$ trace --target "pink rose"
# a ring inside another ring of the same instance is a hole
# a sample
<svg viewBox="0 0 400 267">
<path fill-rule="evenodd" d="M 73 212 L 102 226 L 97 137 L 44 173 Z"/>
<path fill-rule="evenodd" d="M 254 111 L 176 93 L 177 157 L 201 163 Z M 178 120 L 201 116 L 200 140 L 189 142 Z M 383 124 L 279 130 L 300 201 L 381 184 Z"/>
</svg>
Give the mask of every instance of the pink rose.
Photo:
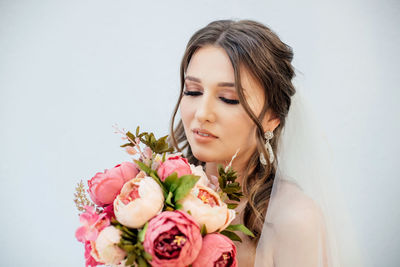
<svg viewBox="0 0 400 267">
<path fill-rule="evenodd" d="M 150 221 L 148 227 L 143 245 L 147 252 L 152 255 L 151 265 L 156 267 L 161 266 L 170 267 L 174 266 L 179 267 L 189 266 L 197 257 L 202 245 L 202 239 L 199 226 L 187 213 L 177 210 L 175 211 L 166 211 L 155 217 Z"/>
<path fill-rule="evenodd" d="M 106 227 L 110 225 L 110 219 L 106 216 L 109 216 L 104 212 L 100 214 L 97 214 L 92 206 L 85 206 L 86 211 L 80 215 L 80 223 L 83 225 L 76 230 L 75 235 L 78 241 L 84 243 L 87 241 L 95 241 L 100 231 Z"/>
<path fill-rule="evenodd" d="M 88 181 L 89 190 L 88 191 L 90 196 L 94 203 L 100 206 L 104 206 L 113 203 L 114 200 L 119 193 L 125 182 L 135 178 L 139 171 L 135 163 L 129 162 L 124 162 L 120 164 L 109 170 L 105 170 L 105 173 L 98 172 L 92 179 Z"/>
<path fill-rule="evenodd" d="M 203 239 L 203 243 L 199 255 L 195 261 L 192 265 L 194 267 L 211 267 L 215 266 L 224 267 L 237 267 L 236 252 L 236 247 L 231 240 L 227 237 L 221 234 L 217 233 L 212 234 L 207 234 Z"/>
<path fill-rule="evenodd" d="M 181 156 L 172 156 L 174 157 L 170 157 L 160 165 L 157 171 L 159 178 L 163 181 L 170 175 L 175 172 L 177 173 L 178 177 L 189 174 L 192 174 L 190 166 L 186 158 L 182 158 Z"/>
</svg>

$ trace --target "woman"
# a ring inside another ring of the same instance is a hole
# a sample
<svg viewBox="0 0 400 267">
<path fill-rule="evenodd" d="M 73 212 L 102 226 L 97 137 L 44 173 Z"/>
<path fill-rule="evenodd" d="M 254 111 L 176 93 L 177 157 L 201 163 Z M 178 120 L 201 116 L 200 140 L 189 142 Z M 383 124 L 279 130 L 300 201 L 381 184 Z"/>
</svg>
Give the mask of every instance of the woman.
<svg viewBox="0 0 400 267">
<path fill-rule="evenodd" d="M 239 266 L 317 266 L 334 266 L 336 259 L 333 240 L 329 235 L 323 211 L 318 202 L 303 190 L 299 182 L 288 176 L 289 165 L 286 161 L 285 169 L 280 169 L 280 139 L 295 92 L 292 82 L 294 75 L 294 69 L 291 63 L 293 56 L 291 48 L 282 42 L 272 31 L 262 24 L 250 20 L 240 21 L 221 20 L 213 22 L 196 32 L 189 41 L 181 65 L 181 93 L 173 115 L 171 127 L 171 142 L 180 151 L 185 151 L 191 163 L 203 165 L 208 176 L 217 175 L 217 164 L 227 165 L 235 154 L 237 155 L 233 162 L 233 167 L 237 172 L 245 196 L 236 210 L 238 214 L 235 223 L 243 223 L 256 235 L 254 239 L 243 237 L 244 242 L 238 245 L 238 258 Z M 174 121 L 179 108 L 181 119 L 174 129 Z"/>
</svg>

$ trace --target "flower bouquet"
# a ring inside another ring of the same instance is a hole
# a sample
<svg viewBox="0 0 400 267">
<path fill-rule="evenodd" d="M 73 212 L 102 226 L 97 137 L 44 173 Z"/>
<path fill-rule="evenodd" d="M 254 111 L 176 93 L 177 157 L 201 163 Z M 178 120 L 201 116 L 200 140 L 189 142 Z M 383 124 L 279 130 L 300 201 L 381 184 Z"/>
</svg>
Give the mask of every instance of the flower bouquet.
<svg viewBox="0 0 400 267">
<path fill-rule="evenodd" d="M 84 243 L 86 266 L 108 265 L 115 266 L 237 266 L 235 245 L 232 241 L 242 241 L 234 231 L 240 231 L 248 235 L 254 236 L 244 225 L 230 225 L 235 216 L 234 209 L 242 196 L 240 184 L 236 181 L 236 173 L 231 167 L 232 162 L 225 168 L 218 166 L 219 177 L 208 178 L 202 167 L 192 165 L 179 153 L 175 153 L 166 141 L 168 136 L 156 139 L 153 133 L 140 133 L 138 127 L 135 134 L 115 128 L 128 142 L 122 145 L 133 158 L 133 162 L 124 162 L 111 169 L 98 173 L 88 181 L 88 191 L 82 181 L 77 186 L 74 201 L 80 213 L 80 225 L 75 234 L 78 241 Z M 87 191 L 91 199 L 86 196 Z"/>
</svg>

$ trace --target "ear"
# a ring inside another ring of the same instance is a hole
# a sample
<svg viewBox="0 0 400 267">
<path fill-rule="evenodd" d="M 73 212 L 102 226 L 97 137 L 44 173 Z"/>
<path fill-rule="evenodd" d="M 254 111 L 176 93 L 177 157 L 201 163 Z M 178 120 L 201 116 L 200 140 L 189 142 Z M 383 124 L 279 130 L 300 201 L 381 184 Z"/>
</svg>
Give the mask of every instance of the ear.
<svg viewBox="0 0 400 267">
<path fill-rule="evenodd" d="M 264 130 L 273 132 L 274 131 L 276 127 L 278 127 L 280 123 L 280 119 L 277 117 L 269 110 L 266 114 L 265 116 L 262 125 L 263 123 Z"/>
</svg>

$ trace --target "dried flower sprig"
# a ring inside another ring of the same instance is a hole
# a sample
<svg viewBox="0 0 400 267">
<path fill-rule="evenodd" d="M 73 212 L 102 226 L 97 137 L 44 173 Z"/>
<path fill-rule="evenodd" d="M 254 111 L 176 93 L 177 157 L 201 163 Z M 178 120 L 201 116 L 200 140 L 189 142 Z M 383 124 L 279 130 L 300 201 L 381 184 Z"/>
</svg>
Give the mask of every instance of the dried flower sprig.
<svg viewBox="0 0 400 267">
<path fill-rule="evenodd" d="M 86 192 L 84 184 L 81 179 L 81 181 L 77 184 L 76 188 L 76 192 L 74 194 L 74 201 L 77 208 L 80 212 L 85 212 L 85 206 L 94 206 L 94 205 L 88 198 L 86 194 Z"/>
<path fill-rule="evenodd" d="M 228 171 L 232 166 L 234 160 L 237 156 L 240 150 L 240 149 L 239 147 L 236 151 L 236 152 L 233 156 L 229 164 L 226 166 L 224 171 L 227 172 L 228 172 Z"/>
<path fill-rule="evenodd" d="M 126 138 L 129 142 L 125 144 L 121 145 L 121 147 L 126 147 L 128 146 L 133 147 L 137 147 L 141 155 L 145 160 L 146 156 L 142 153 L 138 144 L 142 143 L 152 150 L 151 151 L 157 154 L 173 153 L 174 149 L 174 148 L 169 145 L 167 141 L 168 135 L 162 137 L 158 139 L 155 137 L 153 133 L 149 133 L 145 132 L 141 133 L 140 130 L 139 125 L 136 129 L 136 134 L 134 134 L 128 131 L 127 132 L 121 131 L 118 132 L 120 133 L 124 133 Z M 113 127 L 117 129 L 115 126 Z"/>
<path fill-rule="evenodd" d="M 239 182 L 236 182 L 237 174 L 232 167 L 232 163 L 239 153 L 240 149 L 238 149 L 228 165 L 224 169 L 222 165 L 218 165 L 218 171 L 219 175 L 218 179 L 219 185 L 221 192 L 220 192 L 222 199 L 226 200 L 226 197 L 233 202 L 227 204 L 230 209 L 235 209 L 239 204 L 234 202 L 240 202 L 240 198 L 243 197 L 243 193 L 241 190 L 241 186 Z"/>
<path fill-rule="evenodd" d="M 145 160 L 146 156 L 141 149 L 139 145 L 140 143 L 140 138 L 134 136 L 128 131 L 123 128 L 121 129 L 120 130 L 116 124 L 112 126 L 115 130 L 115 132 L 113 133 L 121 134 L 123 140 L 127 140 L 130 142 L 126 144 L 121 146 L 121 147 L 125 147 L 127 149 L 127 153 L 133 155 L 137 153 L 139 153 L 141 158 Z"/>
</svg>

